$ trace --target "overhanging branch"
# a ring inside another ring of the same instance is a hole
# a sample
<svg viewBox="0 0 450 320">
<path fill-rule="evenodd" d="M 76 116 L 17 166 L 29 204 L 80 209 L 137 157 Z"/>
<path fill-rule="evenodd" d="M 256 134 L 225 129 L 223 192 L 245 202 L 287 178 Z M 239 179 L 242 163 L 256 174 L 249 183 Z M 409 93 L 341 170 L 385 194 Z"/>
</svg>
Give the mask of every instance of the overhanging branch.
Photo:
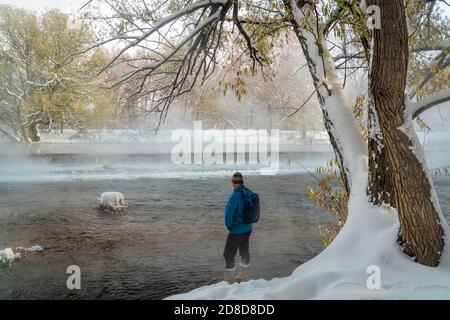
<svg viewBox="0 0 450 320">
<path fill-rule="evenodd" d="M 406 107 L 407 112 L 411 113 L 413 119 L 417 117 L 422 113 L 427 110 L 437 105 L 450 101 L 450 88 L 449 88 L 427 96 L 419 101 L 414 103 L 407 104 L 407 109 Z"/>
</svg>

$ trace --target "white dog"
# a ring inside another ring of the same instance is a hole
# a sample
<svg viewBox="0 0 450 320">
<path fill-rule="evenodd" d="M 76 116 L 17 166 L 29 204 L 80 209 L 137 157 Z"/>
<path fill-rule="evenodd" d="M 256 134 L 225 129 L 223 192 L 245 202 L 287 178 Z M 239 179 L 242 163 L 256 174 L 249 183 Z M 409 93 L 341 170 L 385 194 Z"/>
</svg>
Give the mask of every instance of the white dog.
<svg viewBox="0 0 450 320">
<path fill-rule="evenodd" d="M 119 192 L 105 192 L 103 193 L 102 193 L 100 198 L 98 198 L 99 205 L 99 209 L 104 210 L 116 211 L 120 211 L 128 206 L 128 204 L 123 194 Z"/>
</svg>

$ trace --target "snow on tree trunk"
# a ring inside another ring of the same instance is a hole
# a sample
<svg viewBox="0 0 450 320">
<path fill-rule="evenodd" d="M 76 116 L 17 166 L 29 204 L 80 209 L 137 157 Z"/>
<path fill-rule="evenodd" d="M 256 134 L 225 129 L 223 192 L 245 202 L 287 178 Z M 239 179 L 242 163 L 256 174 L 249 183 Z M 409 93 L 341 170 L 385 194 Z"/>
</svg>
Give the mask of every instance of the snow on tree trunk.
<svg viewBox="0 0 450 320">
<path fill-rule="evenodd" d="M 367 146 L 357 126 L 353 116 L 353 107 L 348 98 L 347 92 L 344 89 L 341 81 L 337 75 L 334 63 L 324 40 L 323 33 L 317 19 L 312 7 L 306 1 L 284 0 L 285 7 L 290 14 L 290 19 L 302 48 L 304 54 L 306 58 L 311 76 L 317 93 L 318 100 L 321 106 L 324 118 L 324 123 L 328 133 L 337 158 L 346 189 L 350 193 L 352 182 L 352 174 L 356 169 L 359 164 L 357 163 L 367 156 Z"/>
<path fill-rule="evenodd" d="M 17 126 L 18 127 L 20 131 L 20 136 L 21 134 L 24 143 L 30 143 L 32 142 L 28 135 L 28 131 L 27 126 L 23 123 L 25 122 L 23 118 L 22 113 L 21 107 L 18 103 L 16 106 L 17 122 L 18 123 Z"/>
<path fill-rule="evenodd" d="M 27 127 L 22 125 L 20 128 L 21 133 L 23 140 L 24 143 L 30 143 L 32 142 L 30 138 L 29 138 Z"/>
<path fill-rule="evenodd" d="M 372 64 L 370 74 L 370 93 L 373 99 L 373 112 L 369 129 L 373 134 L 369 143 L 369 170 L 371 198 L 377 203 L 384 201 L 397 209 L 400 223 L 400 240 L 405 253 L 415 258 L 418 262 L 428 266 L 437 266 L 444 246 L 444 231 L 442 226 L 443 218 L 434 189 L 432 180 L 428 174 L 422 148 L 415 133 L 410 113 L 405 112 L 405 91 L 408 62 L 408 37 L 405 13 L 402 1 L 382 0 L 375 0 L 374 4 L 379 6 L 381 10 L 381 29 L 374 30 L 374 36 L 372 58 Z"/>
<path fill-rule="evenodd" d="M 375 31 L 374 55 L 371 68 L 369 112 L 369 165 L 370 197 L 375 204 L 386 202 L 398 210 L 400 225 L 400 237 L 406 254 L 416 257 L 417 261 L 426 265 L 437 266 L 444 245 L 443 238 L 444 233 L 441 224 L 443 220 L 431 180 L 424 166 L 423 152 L 416 139 L 415 133 L 405 114 L 404 94 L 408 56 L 407 32 L 404 10 L 398 1 L 391 5 L 397 8 L 385 8 L 383 17 L 391 20 L 382 22 L 383 28 L 398 31 L 380 35 L 380 31 Z M 367 154 L 367 146 L 355 123 L 352 112 L 352 106 L 346 96 L 323 37 L 322 31 L 312 6 L 306 1 L 285 0 L 284 2 L 301 45 L 317 92 L 318 100 L 322 108 L 326 128 L 340 165 L 347 191 L 352 192 L 352 178 L 361 179 L 352 175 L 360 164 L 358 160 Z M 379 5 L 388 5 L 378 1 Z"/>
</svg>

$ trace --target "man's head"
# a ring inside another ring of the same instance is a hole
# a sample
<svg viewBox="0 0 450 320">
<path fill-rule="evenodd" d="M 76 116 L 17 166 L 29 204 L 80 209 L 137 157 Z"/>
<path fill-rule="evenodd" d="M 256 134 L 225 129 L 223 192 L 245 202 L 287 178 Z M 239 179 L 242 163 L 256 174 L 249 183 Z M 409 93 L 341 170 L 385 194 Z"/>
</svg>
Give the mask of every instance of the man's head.
<svg viewBox="0 0 450 320">
<path fill-rule="evenodd" d="M 235 172 L 232 177 L 232 182 L 231 180 L 233 190 L 238 186 L 243 184 L 244 182 L 242 174 L 239 172 Z"/>
</svg>

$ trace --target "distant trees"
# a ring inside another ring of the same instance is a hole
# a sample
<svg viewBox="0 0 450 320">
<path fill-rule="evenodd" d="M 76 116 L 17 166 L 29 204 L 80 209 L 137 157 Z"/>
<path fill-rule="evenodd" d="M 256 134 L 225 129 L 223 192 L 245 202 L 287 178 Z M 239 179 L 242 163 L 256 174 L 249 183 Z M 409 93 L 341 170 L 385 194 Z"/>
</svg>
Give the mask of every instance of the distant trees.
<svg viewBox="0 0 450 320">
<path fill-rule="evenodd" d="M 223 58 L 223 63 L 208 79 L 202 86 L 197 85 L 177 99 L 173 108 L 177 110 L 182 109 L 185 114 L 184 120 L 202 120 L 205 127 L 223 129 L 227 128 L 260 129 L 280 128 L 282 130 L 294 130 L 299 132 L 303 138 L 307 138 L 307 132 L 324 130 L 323 123 L 311 80 L 303 75 L 307 69 L 300 45 L 294 41 L 294 34 L 286 32 L 281 34 L 277 39 L 273 39 L 273 46 L 276 47 L 277 54 L 273 56 L 271 64 L 263 70 L 252 72 L 250 62 L 247 57 L 239 57 L 239 64 L 233 59 L 232 54 Z M 233 37 L 227 40 L 231 47 L 234 41 Z M 178 113 L 173 110 L 168 112 Z"/>
<path fill-rule="evenodd" d="M 39 17 L 32 13 L 0 4 L 0 132 L 16 142 L 30 142 L 39 140 L 39 125 L 56 126 L 61 131 L 64 125 L 81 130 L 91 121 L 103 106 L 111 104 L 101 94 L 96 77 L 99 67 L 104 64 L 107 58 L 104 50 L 85 51 L 91 45 L 95 37 L 89 26 L 78 21 L 70 21 L 67 15 L 56 10 L 47 11 Z M 103 116 L 109 114 L 103 109 Z"/>
</svg>

